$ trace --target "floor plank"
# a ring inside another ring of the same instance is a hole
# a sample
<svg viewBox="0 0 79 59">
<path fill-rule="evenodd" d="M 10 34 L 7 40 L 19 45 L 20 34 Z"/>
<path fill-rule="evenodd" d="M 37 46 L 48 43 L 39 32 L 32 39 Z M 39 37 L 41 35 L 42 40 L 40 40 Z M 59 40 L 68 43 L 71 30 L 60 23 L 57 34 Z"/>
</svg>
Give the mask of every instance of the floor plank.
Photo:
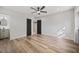
<svg viewBox="0 0 79 59">
<path fill-rule="evenodd" d="M 74 43 L 72 40 L 64 39 L 60 39 L 56 37 L 54 37 L 43 35 L 32 35 L 34 36 L 26 37 L 28 38 L 24 37 L 13 40 L 3 39 L 5 40 L 0 40 L 0 53 L 78 53 L 79 51 L 79 46 L 78 48 L 79 44 Z"/>
</svg>

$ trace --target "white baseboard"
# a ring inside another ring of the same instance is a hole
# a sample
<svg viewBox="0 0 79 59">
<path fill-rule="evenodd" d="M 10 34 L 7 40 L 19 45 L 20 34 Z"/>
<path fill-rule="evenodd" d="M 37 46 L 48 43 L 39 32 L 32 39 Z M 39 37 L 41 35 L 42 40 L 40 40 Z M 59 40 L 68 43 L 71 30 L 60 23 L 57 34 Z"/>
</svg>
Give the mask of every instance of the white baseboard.
<svg viewBox="0 0 79 59">
<path fill-rule="evenodd" d="M 16 37 L 10 37 L 10 41 L 11 40 L 17 39 L 22 37 L 26 37 L 26 33 L 25 35 L 21 35 Z"/>
</svg>

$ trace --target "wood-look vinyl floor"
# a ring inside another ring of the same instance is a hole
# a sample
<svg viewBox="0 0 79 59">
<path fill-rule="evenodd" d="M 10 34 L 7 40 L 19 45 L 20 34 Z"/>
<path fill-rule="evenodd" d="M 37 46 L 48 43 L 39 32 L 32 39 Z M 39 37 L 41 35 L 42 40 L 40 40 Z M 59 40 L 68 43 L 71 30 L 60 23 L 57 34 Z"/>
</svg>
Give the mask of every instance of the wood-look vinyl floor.
<svg viewBox="0 0 79 59">
<path fill-rule="evenodd" d="M 51 37 L 43 35 L 34 35 L 30 37 L 25 38 L 27 37 L 20 38 L 13 40 L 3 39 L 5 40 L 0 40 L 0 52 L 3 53 L 78 53 L 79 51 L 79 44 L 74 43 L 72 40 L 64 39 L 60 39 L 55 37 Z"/>
</svg>

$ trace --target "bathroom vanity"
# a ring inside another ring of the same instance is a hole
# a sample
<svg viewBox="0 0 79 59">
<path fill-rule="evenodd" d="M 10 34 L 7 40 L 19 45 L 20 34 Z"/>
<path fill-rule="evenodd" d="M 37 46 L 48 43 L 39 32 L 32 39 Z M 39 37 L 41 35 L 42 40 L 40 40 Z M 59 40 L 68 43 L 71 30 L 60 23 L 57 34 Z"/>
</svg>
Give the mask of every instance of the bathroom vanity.
<svg viewBox="0 0 79 59">
<path fill-rule="evenodd" d="M 0 39 L 4 39 L 9 38 L 9 29 L 0 29 Z"/>
<path fill-rule="evenodd" d="M 5 39 L 10 37 L 10 33 L 8 23 L 6 18 L 4 17 L 0 19 L 0 39 Z"/>
</svg>

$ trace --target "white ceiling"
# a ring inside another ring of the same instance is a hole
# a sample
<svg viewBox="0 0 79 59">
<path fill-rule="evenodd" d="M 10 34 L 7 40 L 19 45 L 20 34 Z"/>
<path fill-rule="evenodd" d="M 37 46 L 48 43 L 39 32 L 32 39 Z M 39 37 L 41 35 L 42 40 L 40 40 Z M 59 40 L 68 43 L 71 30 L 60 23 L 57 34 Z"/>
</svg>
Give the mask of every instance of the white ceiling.
<svg viewBox="0 0 79 59">
<path fill-rule="evenodd" d="M 32 6 L 3 6 L 3 8 L 8 9 L 12 11 L 14 11 L 25 14 L 35 15 L 36 17 L 36 14 L 32 14 L 33 11 L 30 7 Z M 47 7 L 43 10 L 47 11 L 47 14 L 43 14 L 43 12 L 40 16 L 48 15 L 54 13 L 61 12 L 59 11 L 64 11 L 74 8 L 71 6 L 45 6 Z"/>
</svg>

